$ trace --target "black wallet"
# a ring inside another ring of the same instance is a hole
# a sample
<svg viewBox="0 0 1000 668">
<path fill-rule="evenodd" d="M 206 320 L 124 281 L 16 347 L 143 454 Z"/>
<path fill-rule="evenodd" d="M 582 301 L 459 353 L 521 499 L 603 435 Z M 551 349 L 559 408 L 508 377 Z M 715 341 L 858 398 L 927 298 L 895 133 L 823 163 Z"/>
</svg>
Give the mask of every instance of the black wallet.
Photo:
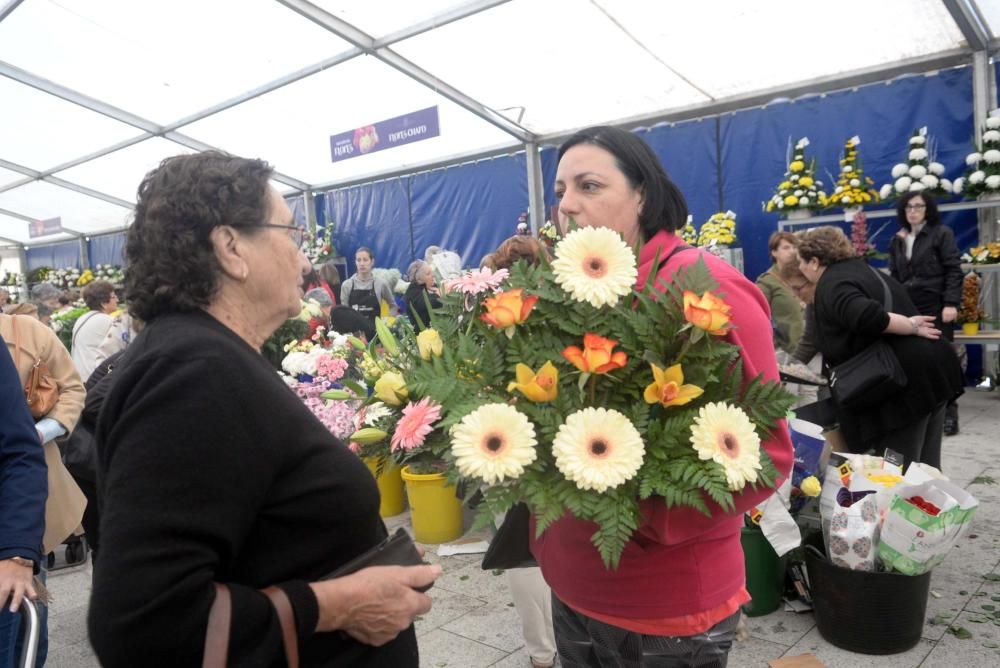
<svg viewBox="0 0 1000 668">
<path fill-rule="evenodd" d="M 396 533 L 388 537 L 377 545 L 328 574 L 320 579 L 325 580 L 348 575 L 367 567 L 397 565 L 404 566 L 421 565 L 425 564 L 418 552 L 413 541 L 404 528 L 398 528 Z M 433 582 L 423 587 L 414 588 L 418 591 L 425 592 L 430 589 Z"/>
</svg>

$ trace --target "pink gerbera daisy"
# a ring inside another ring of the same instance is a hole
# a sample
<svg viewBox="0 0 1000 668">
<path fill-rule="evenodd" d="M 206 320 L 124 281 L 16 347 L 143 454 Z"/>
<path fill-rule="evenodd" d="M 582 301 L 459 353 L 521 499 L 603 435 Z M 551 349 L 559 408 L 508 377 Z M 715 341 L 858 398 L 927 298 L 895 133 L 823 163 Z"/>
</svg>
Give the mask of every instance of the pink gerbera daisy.
<svg viewBox="0 0 1000 668">
<path fill-rule="evenodd" d="M 460 291 L 468 295 L 477 295 L 489 290 L 495 290 L 508 277 L 509 273 L 507 269 L 501 269 L 494 271 L 488 267 L 481 269 L 468 271 L 456 278 L 445 281 L 444 286 L 446 291 Z"/>
<path fill-rule="evenodd" d="M 426 436 L 433 431 L 432 424 L 440 419 L 441 407 L 431 401 L 428 396 L 416 403 L 410 402 L 402 411 L 402 416 L 396 426 L 390 443 L 392 452 L 401 449 L 408 451 L 412 450 L 423 445 Z"/>
</svg>

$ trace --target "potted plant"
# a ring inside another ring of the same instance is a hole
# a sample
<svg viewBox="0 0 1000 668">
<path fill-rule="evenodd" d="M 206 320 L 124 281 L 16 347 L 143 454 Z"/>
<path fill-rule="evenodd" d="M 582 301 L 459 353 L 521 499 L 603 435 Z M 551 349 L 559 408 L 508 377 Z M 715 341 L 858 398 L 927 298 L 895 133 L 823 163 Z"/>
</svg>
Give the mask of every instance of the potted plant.
<svg viewBox="0 0 1000 668">
<path fill-rule="evenodd" d="M 993 109 L 989 114 L 976 150 L 966 156 L 967 171 L 965 176 L 956 180 L 954 190 L 956 194 L 963 194 L 968 198 L 995 199 L 1000 197 L 1000 109 Z"/>
<path fill-rule="evenodd" d="M 974 335 L 978 333 L 980 324 L 985 318 L 985 314 L 979 305 L 980 301 L 981 281 L 978 275 L 974 272 L 970 272 L 963 278 L 962 295 L 962 300 L 958 310 L 958 322 L 962 327 L 963 334 Z"/>
</svg>

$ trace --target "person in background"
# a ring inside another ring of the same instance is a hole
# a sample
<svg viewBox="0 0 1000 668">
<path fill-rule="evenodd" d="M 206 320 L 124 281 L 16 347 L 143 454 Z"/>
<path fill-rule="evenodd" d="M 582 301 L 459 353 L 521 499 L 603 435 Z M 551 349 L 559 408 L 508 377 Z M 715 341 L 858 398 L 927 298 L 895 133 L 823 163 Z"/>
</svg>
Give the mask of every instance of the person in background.
<svg viewBox="0 0 1000 668">
<path fill-rule="evenodd" d="M 343 577 L 319 580 L 379 544 L 388 534 L 379 516 L 378 487 L 362 461 L 331 433 L 281 380 L 259 350 L 270 335 L 288 319 L 300 313 L 301 284 L 309 263 L 301 250 L 302 233 L 284 199 L 269 184 L 274 170 L 266 162 L 209 151 L 164 159 L 139 185 L 133 223 L 127 231 L 125 281 L 131 313 L 145 324 L 115 370 L 96 424 L 101 553 L 95 565 L 88 620 L 89 636 L 99 662 L 106 667 L 202 666 L 210 615 L 221 583 L 230 590 L 231 611 L 211 628 L 227 634 L 229 666 L 284 666 L 286 638 L 297 646 L 301 666 L 417 668 L 419 661 L 413 619 L 430 610 L 431 599 L 415 589 L 429 585 L 441 574 L 439 565 L 369 567 Z M 292 611 L 294 629 L 285 635 L 264 587 L 275 587 Z"/>
<path fill-rule="evenodd" d="M 428 302 L 433 310 L 440 306 L 433 268 L 425 261 L 417 260 L 412 262 L 407 270 L 406 278 L 409 282 L 404 298 L 407 306 L 407 311 L 413 323 L 414 329 L 418 332 L 429 326 L 430 322 L 430 312 L 428 308 Z"/>
<path fill-rule="evenodd" d="M 953 327 L 957 317 L 957 308 L 960 303 L 963 277 L 960 255 L 952 230 L 941 222 L 936 202 L 931 196 L 919 191 L 911 191 L 900 196 L 896 207 L 897 219 L 900 229 L 890 242 L 889 253 L 889 266 L 892 277 L 904 285 L 919 314 L 934 316 L 934 326 L 948 342 L 953 341 Z M 945 435 L 956 435 L 959 430 L 958 404 L 953 400 L 946 405 L 943 431 Z"/>
<path fill-rule="evenodd" d="M 31 316 L 0 314 L 0 335 L 6 343 L 6 348 L 17 370 L 21 390 L 17 396 L 22 397 L 32 369 L 38 360 L 44 362 L 58 388 L 58 399 L 50 411 L 36 420 L 35 426 L 38 442 L 44 444 L 40 449 L 47 463 L 47 480 L 42 554 L 46 555 L 57 547 L 79 527 L 85 509 L 85 499 L 62 465 L 55 439 L 73 430 L 79 418 L 85 398 L 85 390 L 68 352 L 55 333 Z M 38 666 L 43 665 L 47 654 L 47 608 L 42 605 L 39 609 L 42 625 L 38 653 Z M 44 561 L 39 567 L 39 579 L 44 583 L 46 571 Z"/>
<path fill-rule="evenodd" d="M 375 259 L 370 249 L 366 247 L 361 247 L 356 251 L 355 258 L 357 272 L 342 283 L 340 303 L 353 309 L 367 320 L 367 324 L 364 331 L 369 341 L 375 337 L 375 319 L 380 316 L 382 300 L 390 305 L 390 315 L 397 315 L 398 311 L 392 291 L 387 285 L 372 274 Z"/>
<path fill-rule="evenodd" d="M 798 269 L 797 238 L 792 232 L 776 231 L 770 237 L 768 243 L 772 266 L 758 277 L 756 283 L 764 295 L 770 307 L 774 333 L 775 348 L 790 354 L 794 352 L 803 331 L 803 316 L 804 306 L 796 293 L 807 281 Z"/>
<path fill-rule="evenodd" d="M 911 462 L 922 462 L 941 469 L 940 453 L 945 404 L 962 393 L 963 380 L 957 357 L 934 324 L 935 316 L 920 314 L 904 287 L 890 276 L 880 276 L 861 258 L 856 257 L 851 242 L 839 227 L 825 226 L 803 231 L 799 244 L 800 268 L 809 280 L 816 284 L 814 306 L 816 322 L 816 342 L 828 370 L 851 359 L 880 339 L 891 347 L 907 378 L 906 386 L 892 398 L 879 404 L 852 408 L 836 405 L 837 418 L 851 452 L 862 453 L 873 450 L 880 455 L 889 448 L 905 456 L 904 468 Z M 892 310 L 886 311 L 883 281 L 890 291 Z"/>
<path fill-rule="evenodd" d="M 46 464 L 38 433 L 28 408 L 20 378 L 10 356 L 0 350 L 0 668 L 14 668 L 21 653 L 23 638 L 19 608 L 24 597 L 37 601 L 39 593 L 34 584 L 34 576 L 41 566 L 47 484 Z M 5 341 L 0 337 L 0 349 L 6 349 Z"/>
<path fill-rule="evenodd" d="M 710 503 L 711 517 L 689 507 L 667 507 L 662 497 L 640 501 L 641 521 L 632 539 L 625 545 L 618 570 L 608 571 L 591 542 L 593 523 L 566 516 L 550 525 L 540 537 L 531 536 L 532 550 L 553 593 L 553 618 L 560 662 L 566 668 L 590 666 L 725 666 L 741 614 L 740 606 L 747 602 L 741 532 L 746 512 L 774 493 L 772 489 L 747 487 L 735 494 L 729 511 Z M 675 231 L 684 225 L 688 213 L 683 194 L 667 176 L 654 151 L 636 134 L 614 127 L 594 127 L 577 132 L 560 147 L 554 188 L 563 229 L 571 216 L 581 227 L 606 227 L 619 233 L 630 247 L 643 243 L 638 258 L 637 288 L 643 286 L 653 271 L 659 281 L 669 284 L 678 270 L 703 259 L 731 309 L 733 326 L 724 339 L 739 349 L 744 380 L 761 375 L 776 382 L 778 374 L 767 304 L 758 288 L 724 260 L 696 248 L 681 249 L 682 241 Z M 790 474 L 794 457 L 787 427 L 782 420 L 760 444 L 776 467 L 779 486 Z"/>
<path fill-rule="evenodd" d="M 98 348 L 104 341 L 114 323 L 113 313 L 118 309 L 118 298 L 112 283 L 104 280 L 94 280 L 86 285 L 82 292 L 83 299 L 90 310 L 78 318 L 73 326 L 71 352 L 73 361 L 81 378 L 89 378 L 98 363 Z"/>
<path fill-rule="evenodd" d="M 436 282 L 444 283 L 443 281 L 451 279 L 461 275 L 462 271 L 462 264 L 461 257 L 453 251 L 446 250 L 436 245 L 431 245 L 425 251 L 424 261 L 430 265 L 435 275 Z"/>
<path fill-rule="evenodd" d="M 38 320 L 38 306 L 30 302 L 23 302 L 21 303 L 8 305 L 7 309 L 3 312 L 9 315 L 17 315 L 28 316 Z"/>
<path fill-rule="evenodd" d="M 335 304 L 326 290 L 321 287 L 314 287 L 305 293 L 303 297 L 304 301 L 315 301 L 319 306 L 323 314 L 325 322 L 325 326 L 329 325 L 331 311 Z"/>
<path fill-rule="evenodd" d="M 63 292 L 50 283 L 42 282 L 32 287 L 30 291 L 30 301 L 38 305 L 43 304 L 49 308 L 51 313 L 59 309 L 60 305 L 59 299 Z"/>
<path fill-rule="evenodd" d="M 341 287 L 341 278 L 339 270 L 336 265 L 332 260 L 328 260 L 319 268 L 319 276 L 321 280 L 320 287 L 324 288 L 330 296 L 333 306 L 337 306 Z"/>
<path fill-rule="evenodd" d="M 8 304 L 10 295 L 9 291 L 6 288 L 0 287 L 0 313 L 4 310 Z"/>
</svg>

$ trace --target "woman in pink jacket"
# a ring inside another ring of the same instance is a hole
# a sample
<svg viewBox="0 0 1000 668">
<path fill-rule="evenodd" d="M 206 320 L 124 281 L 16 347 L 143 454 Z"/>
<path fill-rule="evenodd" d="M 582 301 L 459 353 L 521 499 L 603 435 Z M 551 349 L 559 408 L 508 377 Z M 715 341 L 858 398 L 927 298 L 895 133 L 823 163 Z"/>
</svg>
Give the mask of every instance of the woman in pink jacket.
<svg viewBox="0 0 1000 668">
<path fill-rule="evenodd" d="M 750 599 L 745 587 L 744 560 L 740 540 L 743 514 L 772 494 L 774 490 L 746 488 L 734 496 L 735 508 L 728 513 L 707 499 L 713 517 L 687 507 L 667 509 L 662 499 L 652 498 L 641 503 L 644 520 L 623 553 L 618 571 L 607 570 L 590 542 L 594 524 L 567 516 L 550 526 L 531 546 L 553 594 L 553 619 L 562 666 L 672 666 L 725 667 L 742 606 Z M 633 133 L 610 127 L 595 127 L 578 132 L 561 146 L 555 186 L 563 228 L 571 215 L 578 226 L 605 227 L 618 231 L 629 245 L 641 244 L 637 287 L 643 285 L 651 270 L 668 283 L 678 269 L 703 257 L 732 310 L 728 341 L 740 347 L 744 378 L 751 379 L 761 372 L 769 381 L 778 379 L 768 304 L 759 289 L 736 269 L 715 256 L 685 246 L 675 232 L 687 218 L 687 204 L 648 145 Z M 763 445 L 782 478 L 789 476 L 794 455 L 784 422 Z"/>
</svg>

